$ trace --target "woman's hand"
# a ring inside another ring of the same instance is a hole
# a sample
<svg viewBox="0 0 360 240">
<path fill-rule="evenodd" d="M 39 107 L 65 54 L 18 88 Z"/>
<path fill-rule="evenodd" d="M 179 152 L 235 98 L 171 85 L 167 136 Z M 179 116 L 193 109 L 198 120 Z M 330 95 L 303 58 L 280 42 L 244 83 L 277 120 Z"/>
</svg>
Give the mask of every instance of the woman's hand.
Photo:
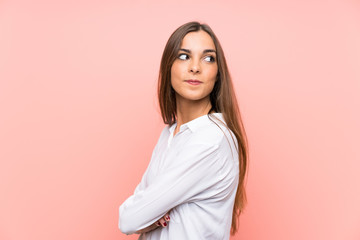
<svg viewBox="0 0 360 240">
<path fill-rule="evenodd" d="M 157 221 L 151 225 L 147 227 L 136 232 L 134 233 L 138 234 L 145 233 L 153 230 L 161 226 L 164 227 L 166 227 L 168 222 L 170 221 L 170 217 L 169 215 L 170 211 L 169 211 L 162 217 Z"/>
</svg>

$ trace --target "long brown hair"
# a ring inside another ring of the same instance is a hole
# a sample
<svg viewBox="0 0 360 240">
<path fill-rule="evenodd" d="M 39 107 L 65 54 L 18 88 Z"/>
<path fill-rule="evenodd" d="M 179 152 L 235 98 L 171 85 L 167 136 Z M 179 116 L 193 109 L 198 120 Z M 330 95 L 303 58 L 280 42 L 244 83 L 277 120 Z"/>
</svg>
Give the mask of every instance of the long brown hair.
<svg viewBox="0 0 360 240">
<path fill-rule="evenodd" d="M 216 48 L 216 60 L 218 67 L 217 80 L 210 95 L 210 99 L 212 107 L 208 114 L 212 111 L 221 112 L 228 128 L 233 132 L 236 137 L 238 148 L 239 170 L 239 181 L 234 204 L 232 218 L 231 234 L 234 235 L 238 229 L 238 220 L 239 216 L 243 211 L 247 201 L 245 189 L 245 174 L 247 173 L 248 157 L 248 152 L 247 139 L 236 98 L 230 74 L 226 62 L 223 50 L 215 34 L 208 25 L 193 21 L 182 25 L 174 31 L 167 42 L 162 56 L 159 73 L 158 86 L 158 99 L 162 117 L 165 124 L 172 125 L 176 120 L 176 105 L 175 92 L 171 85 L 171 67 L 176 58 L 181 45 L 182 40 L 187 33 L 203 30 L 211 36 Z"/>
</svg>

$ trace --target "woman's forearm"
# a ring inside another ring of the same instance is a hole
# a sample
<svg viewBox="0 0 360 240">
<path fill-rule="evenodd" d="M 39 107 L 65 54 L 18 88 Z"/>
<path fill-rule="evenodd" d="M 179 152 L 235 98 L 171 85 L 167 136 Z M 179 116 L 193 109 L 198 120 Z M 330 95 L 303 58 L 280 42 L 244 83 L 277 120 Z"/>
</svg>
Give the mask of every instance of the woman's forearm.
<svg viewBox="0 0 360 240">
<path fill-rule="evenodd" d="M 153 230 L 159 227 L 159 226 L 154 223 L 155 224 L 150 225 L 150 226 L 140 230 L 134 233 L 139 234 L 140 234 L 148 232 Z"/>
<path fill-rule="evenodd" d="M 171 221 L 170 220 L 170 216 L 169 215 L 170 211 L 167 213 L 161 218 L 156 222 L 149 226 L 143 229 L 137 231 L 136 234 L 140 234 L 148 232 L 154 230 L 160 226 L 165 227 L 167 226 L 167 222 Z"/>
</svg>

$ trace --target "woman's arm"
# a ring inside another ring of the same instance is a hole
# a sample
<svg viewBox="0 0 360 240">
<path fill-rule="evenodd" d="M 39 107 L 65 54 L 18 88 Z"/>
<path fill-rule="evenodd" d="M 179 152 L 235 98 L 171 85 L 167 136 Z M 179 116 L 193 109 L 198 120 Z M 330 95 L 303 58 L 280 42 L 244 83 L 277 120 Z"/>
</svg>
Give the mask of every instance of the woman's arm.
<svg viewBox="0 0 360 240">
<path fill-rule="evenodd" d="M 170 221 L 169 212 L 167 213 L 161 218 L 159 220 L 148 227 L 147 227 L 136 232 L 134 233 L 138 234 L 145 233 L 153 230 L 161 226 L 164 227 L 165 227 L 169 224 L 168 223 L 166 223 Z"/>
<path fill-rule="evenodd" d="M 172 162 L 169 167 L 153 179 L 152 183 L 144 189 L 129 197 L 119 208 L 119 227 L 122 232 L 127 234 L 131 234 L 151 226 L 167 212 L 171 209 L 185 202 L 190 201 L 195 199 L 197 195 L 214 185 L 220 180 L 216 178 L 216 174 L 219 169 L 218 160 L 218 145 L 202 144 L 198 143 L 187 146 L 177 155 L 175 159 L 167 159 Z"/>
</svg>

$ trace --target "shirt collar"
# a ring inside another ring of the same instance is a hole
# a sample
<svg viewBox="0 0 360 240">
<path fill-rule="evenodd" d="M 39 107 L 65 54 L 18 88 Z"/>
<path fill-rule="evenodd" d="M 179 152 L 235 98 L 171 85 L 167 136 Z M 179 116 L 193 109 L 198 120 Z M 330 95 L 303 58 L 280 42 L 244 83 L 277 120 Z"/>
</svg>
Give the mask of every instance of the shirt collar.
<svg viewBox="0 0 360 240">
<path fill-rule="evenodd" d="M 209 118 L 207 114 L 196 118 L 188 122 L 181 125 L 180 128 L 179 132 L 180 132 L 188 128 L 193 132 L 194 132 L 201 126 L 206 125 L 212 122 Z M 214 116 L 218 118 L 225 123 L 222 113 L 212 113 L 210 117 L 211 119 L 211 116 Z M 171 132 L 172 134 L 177 124 L 177 122 L 174 123 L 174 124 L 169 127 L 170 134 Z M 214 117 L 213 119 L 216 121 L 216 120 Z"/>
</svg>

